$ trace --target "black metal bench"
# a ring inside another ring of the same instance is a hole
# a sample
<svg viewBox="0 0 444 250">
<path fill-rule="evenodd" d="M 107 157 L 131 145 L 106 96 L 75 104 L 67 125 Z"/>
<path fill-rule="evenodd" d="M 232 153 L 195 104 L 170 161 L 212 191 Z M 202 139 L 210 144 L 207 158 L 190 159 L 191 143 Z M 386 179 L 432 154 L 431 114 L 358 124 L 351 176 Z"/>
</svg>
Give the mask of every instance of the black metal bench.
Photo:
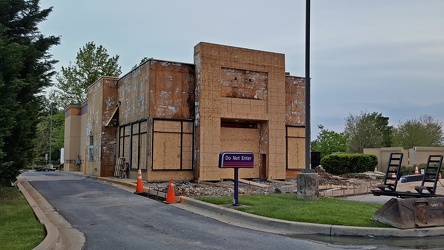
<svg viewBox="0 0 444 250">
<path fill-rule="evenodd" d="M 421 186 L 415 186 L 415 190 L 420 194 L 422 194 L 426 190 L 428 194 L 435 195 L 436 193 L 436 189 L 437 181 L 439 180 L 439 176 L 440 170 L 442 165 L 443 157 L 442 155 L 430 155 L 425 169 L 424 174 L 422 181 Z M 426 184 L 431 182 L 431 186 Z"/>
<path fill-rule="evenodd" d="M 422 180 L 421 185 L 414 188 L 415 192 L 408 191 L 404 192 L 396 191 L 397 184 L 401 166 L 402 158 L 402 153 L 392 153 L 390 157 L 388 168 L 384 180 L 383 185 L 378 186 L 378 189 L 372 190 L 373 195 L 378 196 L 383 195 L 390 196 L 394 196 L 402 198 L 410 198 L 417 197 L 415 198 L 426 197 L 433 197 L 444 196 L 436 194 L 436 186 L 439 179 L 439 175 L 442 164 L 443 159 L 443 155 L 430 155 L 428 159 L 424 174 Z"/>
<path fill-rule="evenodd" d="M 391 153 L 390 156 L 388 165 L 384 179 L 384 181 L 382 185 L 378 186 L 378 188 L 382 191 L 392 192 L 396 192 L 397 183 L 399 178 L 398 178 L 400 171 L 401 166 L 403 157 L 403 153 Z"/>
</svg>

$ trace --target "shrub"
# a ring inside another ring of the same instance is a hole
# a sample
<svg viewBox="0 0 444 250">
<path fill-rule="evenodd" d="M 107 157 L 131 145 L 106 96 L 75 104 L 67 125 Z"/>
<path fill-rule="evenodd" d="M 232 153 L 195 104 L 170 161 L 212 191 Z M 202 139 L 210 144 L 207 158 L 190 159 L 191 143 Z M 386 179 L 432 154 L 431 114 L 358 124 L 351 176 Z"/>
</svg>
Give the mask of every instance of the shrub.
<svg viewBox="0 0 444 250">
<path fill-rule="evenodd" d="M 415 174 L 416 166 L 401 166 L 400 173 L 401 176 L 408 175 L 413 175 Z M 426 164 L 424 163 L 420 164 L 418 164 L 418 168 L 419 174 L 421 174 L 421 170 L 424 170 L 425 172 Z M 440 171 L 442 175 L 443 173 L 444 175 L 444 170 L 442 167 Z"/>
<path fill-rule="evenodd" d="M 350 173 L 359 173 L 367 171 L 373 171 L 378 162 L 376 155 L 364 154 L 332 154 L 327 156 L 326 156 L 321 159 L 321 164 L 324 169 L 328 172 L 332 174 L 336 174 L 338 175 Z"/>
</svg>

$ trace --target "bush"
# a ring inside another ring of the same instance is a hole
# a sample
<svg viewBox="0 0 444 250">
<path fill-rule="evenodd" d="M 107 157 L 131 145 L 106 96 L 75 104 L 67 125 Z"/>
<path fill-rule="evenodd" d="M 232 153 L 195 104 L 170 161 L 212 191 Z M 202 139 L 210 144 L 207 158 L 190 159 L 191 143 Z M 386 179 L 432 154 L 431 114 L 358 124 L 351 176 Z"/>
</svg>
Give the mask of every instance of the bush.
<svg viewBox="0 0 444 250">
<path fill-rule="evenodd" d="M 326 156 L 321 159 L 321 164 L 324 169 L 331 174 L 335 174 L 340 175 L 350 173 L 360 173 L 368 171 L 373 171 L 378 162 L 376 155 L 364 154 L 332 154 L 327 156 Z"/>
</svg>

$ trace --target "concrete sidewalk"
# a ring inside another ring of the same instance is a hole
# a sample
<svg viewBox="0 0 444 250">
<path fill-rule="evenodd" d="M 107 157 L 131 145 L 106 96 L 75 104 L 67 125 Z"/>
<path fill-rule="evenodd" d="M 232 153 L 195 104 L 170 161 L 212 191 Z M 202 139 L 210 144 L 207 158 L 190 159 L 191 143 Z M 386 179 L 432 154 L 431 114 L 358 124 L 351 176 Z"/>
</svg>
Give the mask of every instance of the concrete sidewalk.
<svg viewBox="0 0 444 250">
<path fill-rule="evenodd" d="M 194 199 L 182 196 L 177 198 L 178 203 L 170 205 L 226 223 L 237 226 L 265 232 L 274 233 L 283 235 L 316 234 L 335 236 L 354 236 L 377 237 L 419 237 L 440 236 L 444 236 L 444 227 L 438 227 L 411 229 L 379 228 L 356 227 L 294 222 L 264 217 L 246 213 L 239 211 L 232 207 L 227 207 L 210 204 Z M 47 231 L 47 236 L 36 249 L 69 249 L 81 249 L 85 242 L 85 238 L 81 232 L 73 228 L 28 182 L 25 178 L 19 177 L 18 186 L 33 209 L 40 222 L 44 225 Z M 133 179 L 122 179 L 111 177 L 91 177 L 105 182 L 115 184 L 131 192 L 136 189 L 137 180 Z M 165 198 L 166 194 L 144 187 L 145 192 L 149 194 Z M 356 200 L 365 201 L 372 199 L 371 195 L 348 198 Z"/>
</svg>

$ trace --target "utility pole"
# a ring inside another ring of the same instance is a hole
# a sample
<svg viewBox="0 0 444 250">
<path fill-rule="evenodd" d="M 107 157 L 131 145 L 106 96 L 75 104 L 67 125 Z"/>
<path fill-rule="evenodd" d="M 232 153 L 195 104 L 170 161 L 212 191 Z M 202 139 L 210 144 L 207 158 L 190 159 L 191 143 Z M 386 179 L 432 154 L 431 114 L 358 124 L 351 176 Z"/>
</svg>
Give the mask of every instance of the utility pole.
<svg viewBox="0 0 444 250">
<path fill-rule="evenodd" d="M 297 198 L 305 200 L 315 200 L 319 199 L 319 186 L 318 175 L 315 170 L 310 168 L 311 162 L 311 132 L 310 109 L 310 51 L 310 0 L 306 0 L 306 30 L 305 63 L 305 144 L 305 154 L 306 164 L 305 168 L 297 176 Z"/>
<path fill-rule="evenodd" d="M 310 104 L 311 106 L 310 94 L 310 90 L 311 86 L 310 81 L 310 0 L 306 0 L 306 17 L 305 52 L 305 160 L 305 168 L 306 172 L 310 172 L 311 156 L 311 114 L 310 116 L 311 111 Z"/>
<path fill-rule="evenodd" d="M 51 160 L 52 148 L 52 117 L 53 113 L 52 112 L 54 107 L 56 107 L 57 103 L 53 102 L 50 105 L 50 134 L 49 138 L 50 136 L 49 151 L 49 162 L 48 166 L 52 168 Z"/>
</svg>

